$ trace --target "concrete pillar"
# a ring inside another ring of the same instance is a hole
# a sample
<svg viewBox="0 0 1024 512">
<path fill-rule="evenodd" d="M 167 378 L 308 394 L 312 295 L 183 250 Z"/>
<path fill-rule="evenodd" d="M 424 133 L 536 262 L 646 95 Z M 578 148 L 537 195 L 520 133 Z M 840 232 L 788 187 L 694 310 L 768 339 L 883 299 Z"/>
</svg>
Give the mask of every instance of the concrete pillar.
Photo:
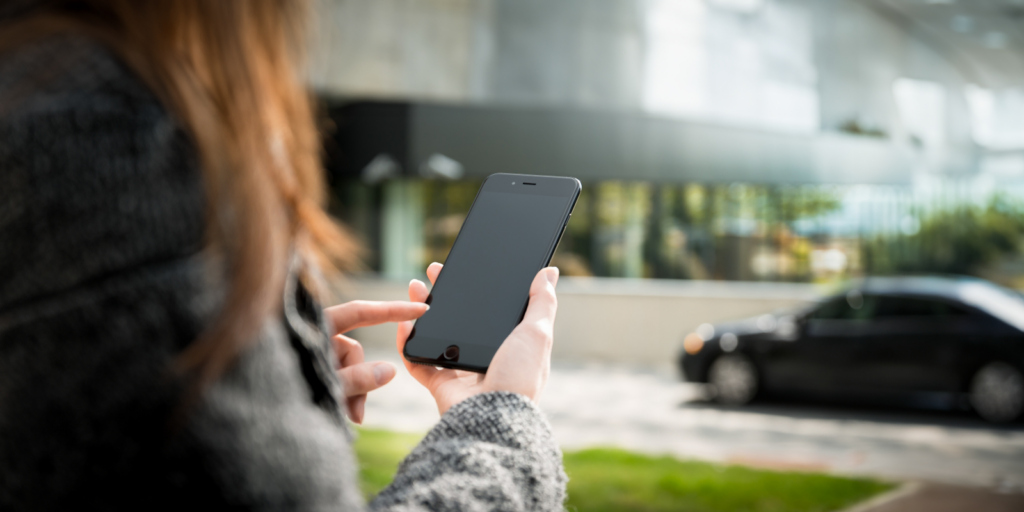
<svg viewBox="0 0 1024 512">
<path fill-rule="evenodd" d="M 383 200 L 381 257 L 383 278 L 392 279 L 407 279 L 421 275 L 424 271 L 424 236 L 423 227 L 425 215 L 424 208 L 423 185 L 421 181 L 401 179 L 385 182 Z"/>
<path fill-rule="evenodd" d="M 624 186 L 625 198 L 623 240 L 624 249 L 623 266 L 623 277 L 632 278 L 639 278 L 644 277 L 644 243 L 647 217 L 650 212 L 650 188 L 648 184 L 642 183 L 632 183 Z"/>
</svg>

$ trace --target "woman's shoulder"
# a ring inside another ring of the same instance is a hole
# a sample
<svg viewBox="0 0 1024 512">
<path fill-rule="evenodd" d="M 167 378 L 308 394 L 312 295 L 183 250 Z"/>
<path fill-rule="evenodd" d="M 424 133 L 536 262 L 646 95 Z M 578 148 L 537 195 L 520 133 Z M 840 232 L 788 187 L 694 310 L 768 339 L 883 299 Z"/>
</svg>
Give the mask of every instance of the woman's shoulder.
<svg viewBox="0 0 1024 512">
<path fill-rule="evenodd" d="M 143 83 L 105 47 L 82 36 L 62 35 L 33 41 L 0 56 L 0 188 L 5 195 L 0 207 L 0 308 L 63 292 L 103 277 L 146 268 L 147 263 L 190 257 L 202 248 L 204 229 L 204 197 L 197 153 L 186 133 Z"/>
<path fill-rule="evenodd" d="M 6 123 L 23 120 L 24 116 L 83 110 L 112 111 L 137 110 L 139 106 L 150 106 L 159 111 L 159 102 L 138 76 L 129 69 L 108 47 L 85 35 L 70 33 L 63 33 L 31 40 L 0 52 L 0 111 Z"/>
</svg>

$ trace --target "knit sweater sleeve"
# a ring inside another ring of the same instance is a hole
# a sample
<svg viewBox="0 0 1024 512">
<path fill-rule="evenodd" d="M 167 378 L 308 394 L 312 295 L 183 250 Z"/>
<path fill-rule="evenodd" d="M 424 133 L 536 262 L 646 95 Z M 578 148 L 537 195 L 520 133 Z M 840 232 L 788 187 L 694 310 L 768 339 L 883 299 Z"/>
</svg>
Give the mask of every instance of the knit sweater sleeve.
<svg viewBox="0 0 1024 512">
<path fill-rule="evenodd" d="M 392 484 L 379 494 L 371 504 L 371 509 L 376 511 L 479 510 L 521 511 L 530 510 L 561 510 L 565 496 L 566 476 L 562 468 L 561 454 L 553 439 L 549 425 L 537 406 L 521 395 L 505 392 L 494 392 L 474 396 L 452 407 L 424 439 L 402 463 Z"/>
</svg>

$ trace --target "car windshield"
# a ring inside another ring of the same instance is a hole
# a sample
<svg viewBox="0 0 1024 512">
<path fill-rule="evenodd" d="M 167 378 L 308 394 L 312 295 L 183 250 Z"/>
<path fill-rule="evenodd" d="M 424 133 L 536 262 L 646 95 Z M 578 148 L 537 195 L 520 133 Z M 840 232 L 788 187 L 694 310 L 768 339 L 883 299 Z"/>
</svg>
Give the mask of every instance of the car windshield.
<svg viewBox="0 0 1024 512">
<path fill-rule="evenodd" d="M 974 305 L 986 311 L 1006 323 L 1024 332 L 1024 295 L 989 283 L 975 282 L 962 285 L 960 292 L 961 299 L 966 303 Z"/>
<path fill-rule="evenodd" d="M 798 304 L 776 309 L 771 312 L 772 315 L 778 318 L 787 317 L 801 317 L 810 314 L 825 302 L 821 300 L 817 300 L 808 304 Z"/>
</svg>

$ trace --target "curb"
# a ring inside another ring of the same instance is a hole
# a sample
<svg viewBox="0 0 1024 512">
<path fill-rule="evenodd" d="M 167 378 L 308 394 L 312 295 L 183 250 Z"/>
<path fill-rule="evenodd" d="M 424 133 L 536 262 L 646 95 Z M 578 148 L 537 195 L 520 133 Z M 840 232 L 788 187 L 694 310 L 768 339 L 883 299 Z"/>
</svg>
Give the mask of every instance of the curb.
<svg viewBox="0 0 1024 512">
<path fill-rule="evenodd" d="M 857 503 L 847 508 L 842 509 L 837 512 L 868 512 L 873 509 L 914 494 L 921 489 L 921 482 L 906 482 L 891 490 L 862 502 Z"/>
</svg>

